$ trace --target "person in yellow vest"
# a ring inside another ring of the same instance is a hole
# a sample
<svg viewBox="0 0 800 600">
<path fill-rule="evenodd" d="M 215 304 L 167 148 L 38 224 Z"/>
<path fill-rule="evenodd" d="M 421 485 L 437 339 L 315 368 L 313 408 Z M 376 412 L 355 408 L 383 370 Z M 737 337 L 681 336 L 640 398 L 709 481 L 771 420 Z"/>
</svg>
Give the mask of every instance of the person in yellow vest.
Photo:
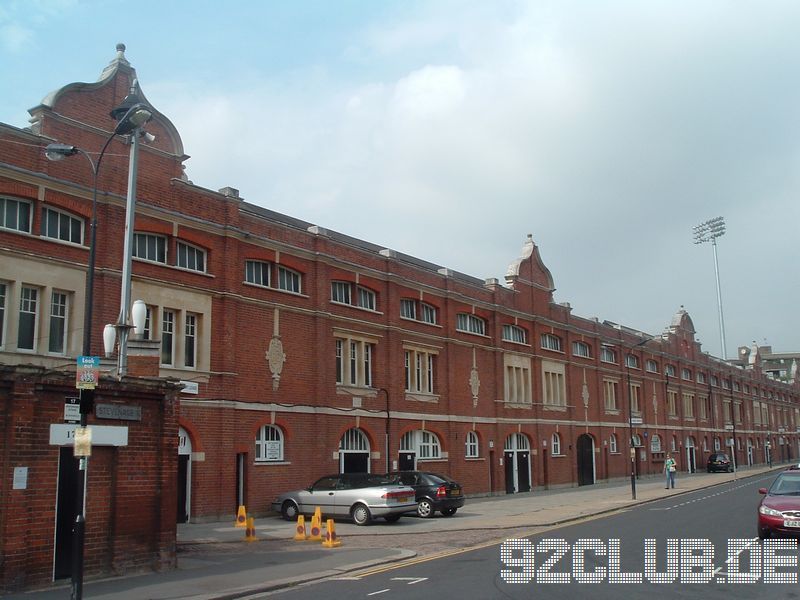
<svg viewBox="0 0 800 600">
<path fill-rule="evenodd" d="M 664 464 L 664 468 L 666 476 L 666 485 L 665 489 L 675 488 L 675 483 L 676 461 L 670 456 L 672 455 L 668 453 Z"/>
</svg>

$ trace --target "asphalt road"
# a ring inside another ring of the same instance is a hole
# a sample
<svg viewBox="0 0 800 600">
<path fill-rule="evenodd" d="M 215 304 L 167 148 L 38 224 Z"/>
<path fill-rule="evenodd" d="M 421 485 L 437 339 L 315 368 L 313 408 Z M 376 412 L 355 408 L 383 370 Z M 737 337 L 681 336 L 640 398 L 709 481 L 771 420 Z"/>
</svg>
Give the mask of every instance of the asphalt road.
<svg viewBox="0 0 800 600">
<path fill-rule="evenodd" d="M 798 552 L 793 540 L 791 549 L 773 551 L 756 540 L 755 511 L 760 497 L 757 490 L 775 479 L 773 473 L 641 505 L 613 515 L 588 520 L 529 536 L 522 530 L 516 540 L 465 551 L 453 551 L 419 558 L 400 565 L 389 565 L 348 577 L 328 580 L 276 592 L 251 596 L 250 600 L 278 595 L 286 599 L 350 598 L 411 599 L 569 598 L 590 593 L 594 599 L 675 598 L 800 598 Z M 767 578 L 786 578 L 790 583 L 764 583 Z M 755 579 L 753 583 L 731 583 L 738 580 Z"/>
</svg>

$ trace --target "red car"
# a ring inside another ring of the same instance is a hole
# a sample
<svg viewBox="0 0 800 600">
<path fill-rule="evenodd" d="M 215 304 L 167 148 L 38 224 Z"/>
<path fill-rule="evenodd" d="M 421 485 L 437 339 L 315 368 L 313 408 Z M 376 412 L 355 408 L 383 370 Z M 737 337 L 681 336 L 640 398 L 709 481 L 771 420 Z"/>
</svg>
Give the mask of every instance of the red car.
<svg viewBox="0 0 800 600">
<path fill-rule="evenodd" d="M 793 537 L 800 538 L 800 469 L 795 468 L 781 472 L 769 488 L 760 488 L 759 493 L 764 495 L 758 507 L 758 535 L 761 540 L 771 537 Z"/>
</svg>

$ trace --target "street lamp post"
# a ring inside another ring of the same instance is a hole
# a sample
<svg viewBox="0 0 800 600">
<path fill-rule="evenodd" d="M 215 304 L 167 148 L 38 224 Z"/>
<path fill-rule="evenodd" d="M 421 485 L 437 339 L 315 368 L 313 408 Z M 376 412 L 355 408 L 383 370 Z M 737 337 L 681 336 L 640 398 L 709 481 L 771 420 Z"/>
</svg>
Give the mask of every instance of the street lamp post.
<svg viewBox="0 0 800 600">
<path fill-rule="evenodd" d="M 138 83 L 134 81 L 129 94 L 118 107 L 111 111 L 111 116 L 119 121 L 116 130 L 119 134 L 129 134 L 131 139 L 127 192 L 120 308 L 117 324 L 105 326 L 103 336 L 106 354 L 110 355 L 113 349 L 115 334 L 119 335 L 117 378 L 122 379 L 127 373 L 127 347 L 130 330 L 135 328 L 139 333 L 143 328 L 146 309 L 141 302 L 134 313 L 136 323 L 131 326 L 131 276 L 137 181 L 139 137 L 146 135 L 154 139 L 143 131 L 143 127 L 153 115 L 148 108 L 139 98 L 137 92 Z"/>
<path fill-rule="evenodd" d="M 697 244 L 708 242 L 712 242 L 715 270 L 718 307 L 718 311 L 722 352 L 722 359 L 727 361 L 724 323 L 721 293 L 716 239 L 724 234 L 726 230 L 724 220 L 721 216 L 701 223 L 693 228 L 694 234 L 694 243 Z"/>
<path fill-rule="evenodd" d="M 385 410 L 386 414 L 385 433 L 384 454 L 385 452 L 385 467 L 386 473 L 390 473 L 391 469 L 389 452 L 390 440 L 390 408 L 389 391 L 385 388 L 379 388 L 379 391 L 384 392 L 386 396 L 386 406 Z"/>
<path fill-rule="evenodd" d="M 630 451 L 631 467 L 630 480 L 631 478 L 631 496 L 634 501 L 636 498 L 636 448 L 634 444 L 633 431 L 632 389 L 630 377 L 630 365 L 628 361 L 628 354 L 624 358 L 626 370 L 628 405 L 628 422 Z M 652 339 L 648 338 L 641 341 L 630 348 L 630 353 L 634 349 L 645 344 Z"/>
<path fill-rule="evenodd" d="M 91 339 L 93 312 L 94 280 L 96 257 L 97 203 L 98 175 L 102 159 L 112 139 L 116 136 L 133 132 L 135 140 L 140 127 L 150 119 L 151 114 L 141 102 L 127 107 L 124 101 L 122 106 L 112 111 L 112 116 L 117 113 L 118 123 L 114 130 L 106 140 L 96 162 L 91 157 L 85 150 L 69 145 L 57 143 L 49 144 L 45 149 L 45 154 L 48 160 L 55 161 L 80 153 L 89 161 L 93 175 L 92 208 L 88 268 L 86 284 L 82 352 L 83 356 L 91 356 Z M 80 457 L 79 470 L 84 473 L 77 490 L 77 512 L 73 533 L 73 561 L 71 595 L 72 600 L 82 600 L 83 587 L 86 510 L 86 497 L 89 457 L 85 455 Z M 80 428 L 85 430 L 87 426 L 88 416 L 92 409 L 94 400 L 94 390 L 80 389 Z"/>
</svg>

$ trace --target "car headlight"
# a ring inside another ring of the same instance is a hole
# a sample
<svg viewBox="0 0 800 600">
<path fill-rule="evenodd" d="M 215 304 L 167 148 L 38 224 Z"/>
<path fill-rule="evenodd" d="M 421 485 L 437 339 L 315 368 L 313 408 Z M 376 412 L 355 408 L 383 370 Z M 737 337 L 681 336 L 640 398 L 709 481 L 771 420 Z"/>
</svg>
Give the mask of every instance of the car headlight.
<svg viewBox="0 0 800 600">
<path fill-rule="evenodd" d="M 783 517 L 781 512 L 763 505 L 759 506 L 759 507 L 759 513 L 763 515 L 773 516 L 778 517 Z"/>
</svg>

